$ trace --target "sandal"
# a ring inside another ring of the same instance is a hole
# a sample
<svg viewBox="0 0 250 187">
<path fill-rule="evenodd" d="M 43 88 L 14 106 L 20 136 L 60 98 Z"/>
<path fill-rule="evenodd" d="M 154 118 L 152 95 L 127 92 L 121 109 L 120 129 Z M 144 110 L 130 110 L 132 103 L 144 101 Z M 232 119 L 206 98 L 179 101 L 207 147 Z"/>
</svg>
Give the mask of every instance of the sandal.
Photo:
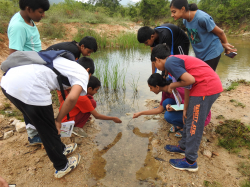
<svg viewBox="0 0 250 187">
<path fill-rule="evenodd" d="M 181 138 L 182 136 L 183 131 L 179 130 L 180 131 L 176 132 L 175 137 Z"/>
<path fill-rule="evenodd" d="M 169 129 L 169 133 L 170 131 L 171 133 L 179 131 L 179 129 L 174 126 L 173 126 Z"/>
</svg>

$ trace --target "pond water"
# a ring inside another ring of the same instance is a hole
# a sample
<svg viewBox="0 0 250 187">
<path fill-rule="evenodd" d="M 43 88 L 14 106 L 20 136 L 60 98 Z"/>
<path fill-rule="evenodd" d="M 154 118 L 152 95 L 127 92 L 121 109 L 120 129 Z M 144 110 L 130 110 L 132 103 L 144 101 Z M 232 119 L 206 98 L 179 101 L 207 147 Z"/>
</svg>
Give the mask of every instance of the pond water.
<svg viewBox="0 0 250 187">
<path fill-rule="evenodd" d="M 95 120 L 100 126 L 101 131 L 97 135 L 95 140 L 98 146 L 97 150 L 94 151 L 93 160 L 89 169 L 92 177 L 90 180 L 96 180 L 102 184 L 109 187 L 116 186 L 123 187 L 132 186 L 148 186 L 142 181 L 155 181 L 159 179 L 157 173 L 159 166 L 159 162 L 154 160 L 150 151 L 149 137 L 158 130 L 159 126 L 156 120 L 145 121 L 143 116 L 136 119 L 132 119 L 132 113 L 147 109 L 144 105 L 146 99 L 154 99 L 161 100 L 161 94 L 156 95 L 149 90 L 147 80 L 151 73 L 150 48 L 145 49 L 125 50 L 118 50 L 99 52 L 95 55 L 94 59 L 97 69 L 95 75 L 99 77 L 103 85 L 99 92 L 94 96 L 97 102 L 97 111 L 103 114 L 118 117 L 124 122 L 120 124 L 116 124 L 112 121 Z M 237 37 L 228 39 L 238 50 L 238 55 L 232 59 L 223 55 L 216 70 L 220 78 L 224 87 L 228 86 L 230 80 L 244 79 L 250 82 L 250 41 Z M 145 169 L 145 165 L 152 165 L 150 170 Z M 190 48 L 190 55 L 194 56 L 194 52 Z M 115 92 L 113 88 L 117 88 Z"/>
</svg>

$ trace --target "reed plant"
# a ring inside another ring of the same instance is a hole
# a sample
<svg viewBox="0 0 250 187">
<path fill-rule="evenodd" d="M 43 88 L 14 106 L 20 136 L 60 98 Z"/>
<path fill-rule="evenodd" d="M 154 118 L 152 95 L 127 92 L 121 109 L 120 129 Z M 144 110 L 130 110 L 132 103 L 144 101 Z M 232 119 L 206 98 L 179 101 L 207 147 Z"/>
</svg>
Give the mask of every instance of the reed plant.
<svg viewBox="0 0 250 187">
<path fill-rule="evenodd" d="M 114 39 L 112 41 L 114 47 L 125 49 L 130 48 L 142 48 L 146 46 L 141 44 L 137 41 L 137 34 L 133 32 L 123 32 L 121 33 Z"/>
<path fill-rule="evenodd" d="M 132 82 L 130 82 L 130 84 L 132 88 L 134 93 L 137 93 L 138 91 L 138 83 L 140 75 L 139 75 L 137 80 L 134 79 L 136 78 L 131 75 L 132 77 Z"/>
</svg>

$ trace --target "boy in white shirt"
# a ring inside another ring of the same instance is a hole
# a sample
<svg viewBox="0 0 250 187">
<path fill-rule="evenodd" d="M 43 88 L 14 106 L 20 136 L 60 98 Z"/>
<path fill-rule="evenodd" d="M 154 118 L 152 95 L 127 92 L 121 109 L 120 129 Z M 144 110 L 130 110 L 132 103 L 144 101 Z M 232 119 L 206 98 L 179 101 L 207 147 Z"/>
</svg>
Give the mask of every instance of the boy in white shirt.
<svg viewBox="0 0 250 187">
<path fill-rule="evenodd" d="M 67 77 L 72 88 L 61 109 L 55 121 L 54 116 L 50 91 L 60 89 L 58 84 L 57 75 L 49 68 L 43 65 L 36 64 L 24 65 L 9 69 L 5 76 L 2 77 L 1 84 L 2 90 L 5 95 L 22 113 L 28 117 L 31 122 L 36 128 L 42 141 L 46 151 L 56 170 L 54 176 L 57 178 L 61 178 L 77 166 L 80 160 L 80 155 L 78 154 L 67 159 L 66 155 L 73 152 L 77 146 L 76 144 L 72 144 L 65 146 L 61 141 L 60 136 L 61 120 L 70 112 L 77 102 L 79 96 L 86 95 L 88 82 L 90 74 L 88 72 L 90 68 L 84 69 L 81 63 L 71 61 L 62 57 L 58 57 L 53 60 L 53 66 L 63 75 Z M 64 90 L 69 87 L 64 86 Z M 94 62 L 91 66 L 94 67 Z"/>
</svg>

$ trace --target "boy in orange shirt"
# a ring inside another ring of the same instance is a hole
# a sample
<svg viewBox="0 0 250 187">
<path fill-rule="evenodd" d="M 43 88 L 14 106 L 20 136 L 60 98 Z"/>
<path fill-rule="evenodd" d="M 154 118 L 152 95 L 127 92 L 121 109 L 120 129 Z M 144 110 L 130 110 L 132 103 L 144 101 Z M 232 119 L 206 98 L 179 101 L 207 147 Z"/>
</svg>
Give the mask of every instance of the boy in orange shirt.
<svg viewBox="0 0 250 187">
<path fill-rule="evenodd" d="M 96 102 L 93 97 L 97 92 L 101 85 L 100 81 L 95 76 L 91 76 L 87 87 L 87 95 L 79 97 L 75 106 L 69 113 L 70 119 L 68 120 L 66 115 L 63 119 L 62 122 L 73 121 L 74 119 L 75 123 L 75 126 L 73 130 L 73 133 L 78 136 L 82 137 L 86 137 L 88 136 L 86 132 L 82 129 L 88 120 L 91 114 L 97 119 L 108 120 L 112 120 L 116 123 L 120 123 L 122 122 L 119 118 L 110 116 L 107 116 L 100 114 L 95 110 L 96 106 Z M 60 109 L 64 102 L 62 102 L 59 111 Z"/>
</svg>

